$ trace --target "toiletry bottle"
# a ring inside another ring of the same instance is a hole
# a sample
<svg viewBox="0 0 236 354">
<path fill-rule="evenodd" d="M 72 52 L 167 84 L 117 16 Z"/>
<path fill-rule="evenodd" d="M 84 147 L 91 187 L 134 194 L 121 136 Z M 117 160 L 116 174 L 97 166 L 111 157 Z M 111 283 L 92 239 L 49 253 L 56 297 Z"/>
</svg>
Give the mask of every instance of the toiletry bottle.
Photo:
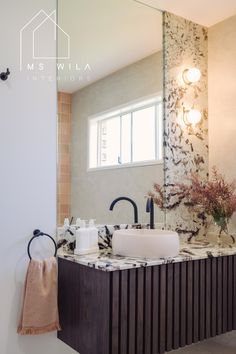
<svg viewBox="0 0 236 354">
<path fill-rule="evenodd" d="M 64 228 L 68 228 L 70 225 L 70 223 L 69 218 L 65 218 L 64 221 Z"/>
<path fill-rule="evenodd" d="M 98 230 L 95 226 L 95 221 L 96 220 L 93 219 L 89 220 L 89 230 L 90 242 L 90 246 L 91 252 L 97 252 L 98 250 Z"/>
<path fill-rule="evenodd" d="M 77 230 L 80 226 L 81 220 L 80 218 L 79 218 L 76 219 L 76 223 L 75 226 Z"/>
<path fill-rule="evenodd" d="M 76 254 L 80 255 L 85 254 L 89 252 L 90 244 L 89 230 L 90 229 L 86 228 L 86 222 L 83 220 L 81 220 L 80 223 L 80 227 L 77 231 L 76 229 L 76 248 L 74 252 Z"/>
</svg>

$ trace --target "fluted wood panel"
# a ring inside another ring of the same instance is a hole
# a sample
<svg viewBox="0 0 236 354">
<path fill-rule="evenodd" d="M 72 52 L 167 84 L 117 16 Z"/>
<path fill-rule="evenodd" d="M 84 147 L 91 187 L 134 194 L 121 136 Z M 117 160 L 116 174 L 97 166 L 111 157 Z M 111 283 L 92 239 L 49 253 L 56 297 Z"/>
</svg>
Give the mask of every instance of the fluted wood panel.
<svg viewBox="0 0 236 354">
<path fill-rule="evenodd" d="M 58 281 L 59 281 L 58 292 L 59 314 L 62 331 L 58 331 L 58 338 L 80 353 L 81 354 L 111 354 L 110 348 L 111 346 L 111 337 L 109 334 L 111 331 L 110 321 L 111 311 L 110 307 L 111 287 L 111 281 L 110 274 L 72 262 L 59 258 Z M 116 293 L 116 288 L 114 294 L 116 294 L 119 300 L 119 294 Z M 113 337 L 118 337 L 116 333 Z"/>
<path fill-rule="evenodd" d="M 97 354 L 101 353 L 118 354 L 159 354 L 236 329 L 236 256 L 222 257 L 155 266 L 151 267 L 111 272 L 102 272 L 65 261 L 59 261 L 59 302 L 62 330 L 58 337 L 82 354 Z M 87 310 L 82 310 L 86 303 Z M 86 337 L 89 328 L 90 335 Z M 95 289 L 99 286 L 99 291 Z"/>
<path fill-rule="evenodd" d="M 121 318 L 119 332 L 120 336 L 118 340 L 121 344 L 128 339 L 127 347 L 119 346 L 120 350 L 110 353 L 115 354 L 131 354 L 135 353 L 150 354 L 159 354 L 200 341 L 231 330 L 236 329 L 236 300 L 234 294 L 236 295 L 236 256 L 229 256 L 225 257 L 213 258 L 129 270 L 128 275 L 124 277 L 121 272 L 116 272 L 119 279 L 119 294 L 125 293 L 128 297 L 127 318 L 126 322 L 116 306 L 116 318 Z M 126 332 L 127 322 L 128 324 L 128 338 Z M 136 307 L 136 315 L 133 313 Z"/>
<path fill-rule="evenodd" d="M 223 320 L 222 311 L 222 299 L 223 287 L 222 268 L 222 258 L 219 258 L 217 261 L 217 290 L 216 294 L 217 300 L 217 335 L 218 335 L 222 333 L 222 318 Z"/>
<path fill-rule="evenodd" d="M 193 262 L 193 323 L 191 327 L 193 328 L 193 343 L 195 343 L 199 341 L 199 295 L 200 297 L 199 290 L 199 283 L 200 279 L 199 274 L 200 269 L 199 264 L 200 266 L 200 261 L 196 260 L 197 261 Z"/>
<path fill-rule="evenodd" d="M 174 269 L 174 265 L 172 264 L 168 264 L 167 267 L 167 272 L 166 277 L 167 275 L 167 287 L 166 300 L 167 298 L 166 305 L 166 326 L 167 330 L 166 335 L 166 350 L 168 351 L 172 349 L 173 347 L 173 328 L 174 318 L 173 314 L 174 302 L 173 296 L 174 292 L 173 293 L 174 285 L 174 275 L 173 273 Z"/>
<path fill-rule="evenodd" d="M 227 296 L 228 296 L 227 300 L 228 318 L 228 324 L 227 331 L 229 331 L 233 330 L 233 310 L 232 312 L 233 306 L 233 280 L 232 282 L 233 276 L 233 258 L 234 257 L 230 256 L 228 258 L 228 266 L 227 275 L 228 285 L 228 292 Z"/>
<path fill-rule="evenodd" d="M 215 258 L 213 258 L 211 262 L 211 269 L 212 273 L 211 284 L 211 335 L 212 337 L 216 336 L 217 332 L 217 288 L 217 259 Z"/>
<path fill-rule="evenodd" d="M 180 335 L 179 337 L 180 331 L 180 325 L 179 327 L 180 319 L 180 267 L 181 263 L 176 263 L 174 266 L 174 270 L 173 274 L 174 278 L 173 280 L 174 284 L 173 293 L 173 349 L 175 349 L 179 348 L 180 344 Z"/>
<path fill-rule="evenodd" d="M 152 354 L 155 354 L 159 352 L 159 345 L 160 339 L 159 332 L 160 312 L 159 302 L 160 300 L 160 289 L 159 285 L 160 281 L 160 267 L 153 267 L 152 270 L 152 283 L 153 285 L 152 290 L 153 288 L 152 295 L 153 298 L 152 303 Z"/>
<path fill-rule="evenodd" d="M 187 300 L 187 331 L 186 342 L 188 345 L 193 343 L 193 262 L 189 262 L 187 268 Z"/>
</svg>

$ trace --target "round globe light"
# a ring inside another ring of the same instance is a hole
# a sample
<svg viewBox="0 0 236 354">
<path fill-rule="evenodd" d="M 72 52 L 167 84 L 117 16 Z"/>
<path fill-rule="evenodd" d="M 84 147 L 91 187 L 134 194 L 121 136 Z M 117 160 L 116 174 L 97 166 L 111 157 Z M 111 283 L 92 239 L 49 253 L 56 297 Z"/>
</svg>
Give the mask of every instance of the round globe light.
<svg viewBox="0 0 236 354">
<path fill-rule="evenodd" d="M 195 83 L 199 81 L 201 77 L 201 71 L 199 69 L 195 68 L 189 68 L 191 69 L 186 69 L 183 73 L 183 78 L 184 82 L 188 84 Z"/>
<path fill-rule="evenodd" d="M 202 116 L 201 112 L 195 109 L 193 109 L 189 111 L 186 114 L 186 119 L 188 124 L 190 124 L 195 125 L 201 121 Z"/>
</svg>

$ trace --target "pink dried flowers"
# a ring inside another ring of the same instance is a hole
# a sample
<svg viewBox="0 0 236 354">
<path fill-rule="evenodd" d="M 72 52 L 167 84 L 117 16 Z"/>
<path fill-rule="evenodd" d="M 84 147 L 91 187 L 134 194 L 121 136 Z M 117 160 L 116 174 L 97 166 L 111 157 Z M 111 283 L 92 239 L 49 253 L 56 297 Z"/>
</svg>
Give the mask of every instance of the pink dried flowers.
<svg viewBox="0 0 236 354">
<path fill-rule="evenodd" d="M 227 182 L 224 177 L 217 171 L 216 167 L 212 167 L 212 176 L 207 180 L 203 180 L 200 176 L 196 174 L 192 174 L 190 179 L 191 185 L 179 184 L 176 187 L 185 194 L 186 204 L 193 208 L 198 207 L 202 208 L 206 214 L 211 215 L 216 223 L 220 223 L 223 218 L 227 223 L 231 217 L 236 210 L 236 181 Z"/>
<path fill-rule="evenodd" d="M 191 177 L 187 179 L 186 183 L 179 183 L 161 186 L 158 184 L 154 184 L 154 191 L 148 194 L 153 198 L 155 204 L 162 210 L 171 210 L 176 208 L 182 204 L 186 206 L 191 210 L 198 213 L 198 215 L 206 214 L 210 216 L 214 219 L 215 224 L 219 226 L 218 245 L 222 245 L 221 236 L 224 233 L 231 237 L 233 243 L 235 243 L 235 239 L 233 235 L 229 234 L 228 229 L 228 224 L 230 219 L 236 210 L 236 181 L 227 182 L 224 177 L 217 171 L 216 167 L 213 167 L 211 177 L 208 179 L 204 179 L 196 173 L 192 173 Z"/>
<path fill-rule="evenodd" d="M 216 167 L 212 167 L 212 175 L 208 180 L 203 180 L 198 174 L 194 173 L 187 179 L 189 183 L 178 183 L 174 185 L 162 186 L 158 184 L 154 184 L 154 191 L 148 194 L 154 199 L 154 203 L 163 210 L 166 209 L 173 209 L 182 203 L 190 208 L 198 210 L 200 209 L 214 218 L 215 222 L 219 222 L 223 218 L 228 222 L 236 210 L 236 181 L 227 182 L 223 176 L 217 171 Z"/>
</svg>

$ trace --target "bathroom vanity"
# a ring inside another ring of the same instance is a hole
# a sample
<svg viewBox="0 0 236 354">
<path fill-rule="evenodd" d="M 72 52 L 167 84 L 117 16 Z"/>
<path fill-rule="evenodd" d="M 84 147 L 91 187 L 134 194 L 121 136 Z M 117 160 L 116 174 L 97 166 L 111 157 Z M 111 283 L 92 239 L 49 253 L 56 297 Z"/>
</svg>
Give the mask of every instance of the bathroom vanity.
<svg viewBox="0 0 236 354">
<path fill-rule="evenodd" d="M 207 28 L 167 12 L 161 12 L 138 1 L 115 1 L 105 0 L 102 9 L 99 1 L 84 1 L 80 11 L 64 1 L 58 1 L 59 25 L 79 45 L 72 62 L 81 64 L 74 80 L 62 79 L 71 76 L 72 70 L 64 71 L 58 86 L 59 127 L 58 146 L 58 224 L 62 226 L 64 218 L 95 218 L 97 224 L 117 225 L 132 223 L 133 216 L 130 201 L 134 208 L 134 223 L 148 224 L 148 228 L 158 224 L 156 228 L 176 231 L 183 241 L 206 235 L 210 221 L 204 210 L 191 211 L 184 197 L 173 192 L 172 187 L 189 179 L 192 173 L 197 173 L 204 182 L 209 175 L 208 110 L 208 32 Z M 71 256 L 67 254 L 59 256 L 59 305 L 62 330 L 57 337 L 81 354 L 159 354 L 236 329 L 236 248 L 219 251 L 215 248 L 194 249 L 184 244 L 178 257 L 152 260 L 110 256 L 109 251 L 89 256 Z M 154 208 L 145 199 L 155 183 L 169 204 L 160 203 L 154 219 Z M 99 249 L 112 247 L 113 230 L 103 227 L 99 232 Z M 197 72 L 197 78 L 188 79 L 186 73 Z M 84 70 L 82 63 L 89 63 Z M 124 244 L 128 253 L 127 240 Z M 160 250 L 153 246 L 151 250 Z M 119 200 L 119 205 L 112 209 Z"/>
<path fill-rule="evenodd" d="M 60 319 L 62 330 L 57 337 L 81 354 L 156 354 L 175 349 L 236 329 L 236 249 L 225 249 L 221 251 L 209 247 L 198 251 L 187 246 L 181 249 L 180 255 L 174 258 L 153 260 L 135 259 L 124 257 L 116 257 L 106 252 L 88 256 L 75 256 L 63 255 L 59 256 L 59 299 Z"/>
</svg>

